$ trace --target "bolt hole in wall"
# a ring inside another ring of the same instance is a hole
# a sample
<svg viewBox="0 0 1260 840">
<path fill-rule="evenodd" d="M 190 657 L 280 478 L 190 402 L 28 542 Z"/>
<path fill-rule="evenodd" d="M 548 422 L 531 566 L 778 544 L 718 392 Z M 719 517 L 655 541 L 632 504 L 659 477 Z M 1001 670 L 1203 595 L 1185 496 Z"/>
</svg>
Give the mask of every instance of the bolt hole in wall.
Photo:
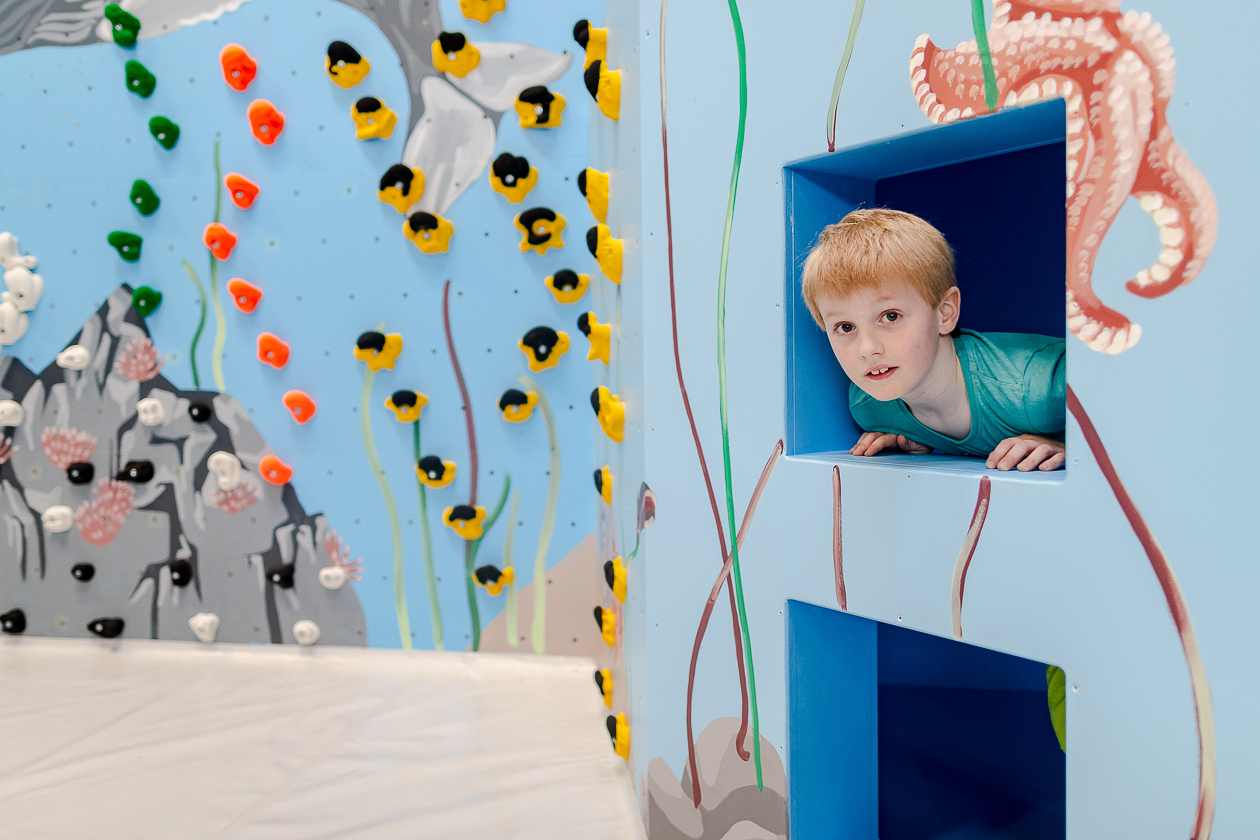
<svg viewBox="0 0 1260 840">
<path fill-rule="evenodd" d="M 1066 757 L 1055 732 L 1049 701 L 1047 664 L 827 608 L 787 601 L 787 643 L 789 822 L 794 840 L 843 837 L 860 840 L 1062 840 L 1066 835 Z"/>
<path fill-rule="evenodd" d="M 934 454 L 855 457 L 847 454 L 862 432 L 847 408 L 850 381 L 837 363 L 825 334 L 816 326 L 800 294 L 802 265 L 819 232 L 857 207 L 888 207 L 920 215 L 938 228 L 954 248 L 962 300 L 961 327 L 983 332 L 1029 333 L 1057 337 L 1065 336 L 1066 252 L 1066 109 L 1061 99 L 969 120 L 920 130 L 788 164 L 784 170 L 786 210 L 786 455 L 825 461 L 952 472 L 974 472 L 1029 481 L 1061 481 L 1066 471 L 1022 473 L 986 471 L 983 459 Z"/>
</svg>

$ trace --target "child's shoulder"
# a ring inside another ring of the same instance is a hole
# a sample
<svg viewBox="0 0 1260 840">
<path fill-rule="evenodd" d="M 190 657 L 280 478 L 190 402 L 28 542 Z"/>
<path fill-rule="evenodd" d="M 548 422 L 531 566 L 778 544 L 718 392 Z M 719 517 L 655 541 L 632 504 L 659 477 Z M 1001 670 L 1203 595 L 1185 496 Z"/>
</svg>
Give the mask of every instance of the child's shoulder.
<svg viewBox="0 0 1260 840">
<path fill-rule="evenodd" d="M 1024 379 L 1031 371 L 1047 367 L 1053 368 L 1061 364 L 1066 351 L 1065 339 L 1043 335 L 1020 333 L 976 332 L 964 328 L 956 342 L 961 356 L 965 355 L 973 370 L 995 379 L 1011 381 Z"/>
</svg>

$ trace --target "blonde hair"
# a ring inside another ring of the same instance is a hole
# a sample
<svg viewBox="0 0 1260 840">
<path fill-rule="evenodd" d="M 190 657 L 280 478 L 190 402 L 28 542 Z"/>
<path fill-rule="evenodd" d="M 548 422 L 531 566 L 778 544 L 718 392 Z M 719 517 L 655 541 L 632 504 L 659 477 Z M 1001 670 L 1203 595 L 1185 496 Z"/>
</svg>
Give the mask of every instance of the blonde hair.
<svg viewBox="0 0 1260 840">
<path fill-rule="evenodd" d="M 955 282 L 955 264 L 953 250 L 940 232 L 923 218 L 901 211 L 883 208 L 856 209 L 837 222 L 824 228 L 806 259 L 802 271 L 802 296 L 817 324 L 825 329 L 816 300 L 824 292 L 844 297 L 860 289 L 879 289 L 890 280 L 900 279 L 910 284 L 930 306 L 937 307 Z"/>
</svg>

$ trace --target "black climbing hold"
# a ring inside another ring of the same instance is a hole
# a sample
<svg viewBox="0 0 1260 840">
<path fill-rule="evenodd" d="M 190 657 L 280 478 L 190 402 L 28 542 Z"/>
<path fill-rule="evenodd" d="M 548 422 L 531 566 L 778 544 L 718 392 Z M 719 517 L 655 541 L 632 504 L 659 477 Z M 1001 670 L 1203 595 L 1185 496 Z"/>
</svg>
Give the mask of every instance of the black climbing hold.
<svg viewBox="0 0 1260 840">
<path fill-rule="evenodd" d="M 335 40 L 329 44 L 327 51 L 327 56 L 332 65 L 336 65 L 339 61 L 344 61 L 347 65 L 352 64 L 356 64 L 361 61 L 362 57 L 352 46 L 343 41 Z"/>
<path fill-rule="evenodd" d="M 592 226 L 588 231 L 586 235 L 587 246 L 592 256 L 597 256 L 598 236 L 598 226 Z"/>
<path fill-rule="evenodd" d="M 192 581 L 193 575 L 193 568 L 189 561 L 182 559 L 177 559 L 168 565 L 172 585 L 179 587 L 185 587 Z"/>
<path fill-rule="evenodd" d="M 94 479 L 94 465 L 89 462 L 73 462 L 66 469 L 67 480 L 76 485 L 81 485 L 88 484 Z"/>
<path fill-rule="evenodd" d="M 95 568 L 93 564 L 89 563 L 79 563 L 72 566 L 71 571 L 72 576 L 77 580 L 84 582 L 92 580 L 95 574 Z"/>
<path fill-rule="evenodd" d="M 423 230 L 437 230 L 439 223 L 437 217 L 427 212 L 421 211 L 411 215 L 408 220 L 408 224 L 413 233 L 418 233 Z"/>
<path fill-rule="evenodd" d="M 537 207 L 522 212 L 518 217 L 520 225 L 526 229 L 528 242 L 532 245 L 538 245 L 548 242 L 552 236 L 551 226 L 545 226 L 544 232 L 539 234 L 534 231 L 534 223 L 540 221 L 554 222 L 557 218 L 555 212 L 546 207 Z"/>
<path fill-rule="evenodd" d="M 461 33 L 455 32 L 453 33 L 444 31 L 439 34 L 438 39 L 442 52 L 448 54 L 457 53 L 465 47 L 467 42 L 465 36 Z"/>
<path fill-rule="evenodd" d="M 591 392 L 590 399 L 591 404 L 596 414 L 598 415 L 600 411 L 600 404 L 599 389 L 597 388 Z"/>
<path fill-rule="evenodd" d="M 289 563 L 274 567 L 268 570 L 268 576 L 272 583 L 283 589 L 291 589 L 294 585 L 295 564 Z"/>
<path fill-rule="evenodd" d="M 444 477 L 446 470 L 445 465 L 440 457 L 435 455 L 429 455 L 420 459 L 417 465 L 420 470 L 425 473 L 431 481 L 439 481 Z"/>
<path fill-rule="evenodd" d="M 194 402 L 189 405 L 188 412 L 189 416 L 194 422 L 201 423 L 208 422 L 213 416 L 213 411 L 210 404 L 205 402 Z"/>
<path fill-rule="evenodd" d="M 615 588 L 615 571 L 613 561 L 606 561 L 603 567 L 604 575 L 609 588 Z M 597 478 L 600 474 L 596 472 Z M 597 484 L 601 483 L 597 480 Z"/>
<path fill-rule="evenodd" d="M 604 471 L 602 467 L 594 471 L 594 483 L 598 493 L 602 494 L 603 490 Z"/>
<path fill-rule="evenodd" d="M 93 634 L 103 638 L 110 639 L 115 638 L 122 634 L 125 627 L 125 622 L 122 618 L 116 617 L 106 617 L 92 620 L 87 625 L 87 629 Z"/>
<path fill-rule="evenodd" d="M 502 412 L 512 406 L 519 406 L 528 404 L 528 398 L 525 393 L 517 389 L 508 389 L 501 397 L 498 403 L 498 406 Z"/>
<path fill-rule="evenodd" d="M 470 522 L 476 519 L 477 512 L 475 507 L 464 504 L 453 506 L 448 517 L 448 522 L 453 523 L 460 520 Z"/>
<path fill-rule="evenodd" d="M 570 292 L 578 288 L 580 281 L 578 275 L 573 271 L 569 269 L 561 269 L 554 274 L 553 279 L 553 283 L 556 288 L 562 291 Z"/>
<path fill-rule="evenodd" d="M 135 460 L 127 462 L 117 476 L 117 480 L 136 483 L 147 483 L 153 479 L 155 472 L 152 462 L 148 460 Z"/>
<path fill-rule="evenodd" d="M 532 329 L 520 340 L 532 353 L 539 362 L 546 361 L 555 349 L 560 337 L 555 330 L 546 326 L 540 326 Z"/>
<path fill-rule="evenodd" d="M 601 669 L 596 669 L 594 672 L 595 684 L 599 687 L 601 691 L 603 690 L 604 682 L 603 674 Z"/>
<path fill-rule="evenodd" d="M 577 325 L 580 331 L 585 335 L 589 337 L 591 332 L 589 321 L 590 312 L 586 312 L 581 314 L 577 320 Z"/>
<path fill-rule="evenodd" d="M 600 59 L 596 59 L 584 72 L 583 76 L 585 85 L 592 97 L 597 99 L 600 73 L 603 63 Z"/>
<path fill-rule="evenodd" d="M 506 186 L 510 187 L 515 185 L 517 181 L 525 179 L 529 176 L 530 166 L 528 159 L 522 156 L 517 156 L 504 152 L 496 158 L 492 165 L 492 174 Z"/>
<path fill-rule="evenodd" d="M 551 104 L 556 97 L 544 86 L 539 85 L 529 87 L 521 91 L 518 95 L 518 101 L 542 107 L 542 112 L 536 115 L 536 122 L 542 124 L 549 121 Z"/>
<path fill-rule="evenodd" d="M 617 720 L 615 716 L 609 715 L 606 719 L 606 726 L 611 737 L 615 742 L 617 734 Z"/>
<path fill-rule="evenodd" d="M 498 581 L 503 575 L 503 571 L 492 565 L 486 565 L 476 569 L 474 574 L 478 582 L 484 586 Z"/>
<path fill-rule="evenodd" d="M 408 390 L 398 390 L 392 394 L 391 399 L 395 406 L 400 407 L 411 407 L 417 405 L 417 395 L 414 391 Z"/>
<path fill-rule="evenodd" d="M 579 173 L 577 177 L 577 185 L 582 195 L 586 197 L 587 187 L 586 183 L 587 179 L 586 175 L 587 169 L 583 168 Z"/>
<path fill-rule="evenodd" d="M 596 606 L 593 612 L 596 623 L 602 633 L 603 627 L 603 610 L 601 606 Z"/>
<path fill-rule="evenodd" d="M 14 635 L 23 633 L 27 627 L 26 618 L 24 612 L 18 607 L 0 615 L 0 629 L 6 634 Z"/>
<path fill-rule="evenodd" d="M 383 191 L 390 187 L 394 187 L 404 196 L 409 195 L 414 177 L 412 169 L 400 163 L 391 166 L 381 178 L 379 184 L 379 190 Z"/>
<path fill-rule="evenodd" d="M 581 19 L 575 25 L 573 29 L 573 37 L 576 42 L 585 49 L 589 40 L 589 35 L 590 25 L 589 21 L 585 19 Z"/>
<path fill-rule="evenodd" d="M 373 350 L 379 352 L 383 351 L 385 347 L 385 337 L 382 333 L 373 331 L 362 333 L 358 338 L 356 343 L 359 350 Z"/>
<path fill-rule="evenodd" d="M 359 99 L 355 104 L 355 110 L 361 113 L 369 113 L 381 110 L 382 104 L 379 99 L 370 96 Z"/>
</svg>

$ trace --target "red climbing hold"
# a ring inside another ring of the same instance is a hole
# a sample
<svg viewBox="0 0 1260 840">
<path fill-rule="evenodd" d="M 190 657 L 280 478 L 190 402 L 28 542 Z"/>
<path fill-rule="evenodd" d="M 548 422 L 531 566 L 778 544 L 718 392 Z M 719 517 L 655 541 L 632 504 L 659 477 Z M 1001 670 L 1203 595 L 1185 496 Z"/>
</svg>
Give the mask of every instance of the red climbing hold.
<svg viewBox="0 0 1260 840">
<path fill-rule="evenodd" d="M 270 332 L 263 332 L 258 335 L 257 344 L 257 356 L 260 361 L 281 370 L 287 363 L 290 353 L 289 345 Z"/>
<path fill-rule="evenodd" d="M 208 224 L 204 229 L 203 241 L 217 259 L 222 261 L 228 259 L 237 242 L 237 237 L 223 225 L 217 222 Z"/>
<path fill-rule="evenodd" d="M 259 186 L 241 174 L 233 172 L 227 174 L 223 180 L 228 192 L 230 199 L 238 208 L 247 210 L 251 208 L 259 192 Z"/>
<path fill-rule="evenodd" d="M 257 99 L 250 104 L 247 113 L 253 135 L 263 145 L 272 145 L 282 132 L 285 124 L 284 115 L 276 109 L 274 105 L 265 99 Z"/>
<path fill-rule="evenodd" d="M 244 91 L 256 76 L 257 68 L 257 63 L 240 44 L 230 43 L 223 48 L 220 54 L 220 60 L 225 80 L 230 87 L 237 91 Z"/>
<path fill-rule="evenodd" d="M 297 423 L 304 424 L 311 420 L 316 412 L 316 402 L 304 392 L 299 390 L 290 390 L 283 395 L 283 402 Z"/>
<path fill-rule="evenodd" d="M 274 455 L 267 455 L 260 460 L 258 468 L 262 478 L 270 484 L 281 486 L 288 483 L 293 473 L 293 469 Z"/>
<path fill-rule="evenodd" d="M 248 314 L 254 312 L 263 294 L 262 290 L 253 284 L 241 278 L 232 278 L 227 284 L 227 289 L 236 307 L 242 312 Z"/>
</svg>

